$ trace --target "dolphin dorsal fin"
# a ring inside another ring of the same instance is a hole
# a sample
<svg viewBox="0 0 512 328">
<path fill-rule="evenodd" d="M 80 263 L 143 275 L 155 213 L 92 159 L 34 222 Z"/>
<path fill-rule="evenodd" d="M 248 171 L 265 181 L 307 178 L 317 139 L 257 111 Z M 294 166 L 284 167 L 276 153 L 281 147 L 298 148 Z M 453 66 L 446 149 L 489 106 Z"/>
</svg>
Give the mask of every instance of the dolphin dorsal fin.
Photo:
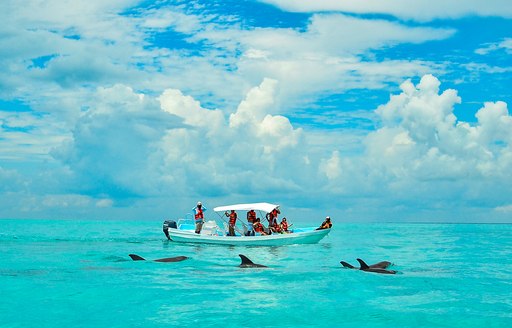
<svg viewBox="0 0 512 328">
<path fill-rule="evenodd" d="M 369 267 L 363 260 L 358 258 L 357 260 L 360 264 L 360 268 L 361 270 L 365 270 L 369 269 Z"/>
<path fill-rule="evenodd" d="M 135 254 L 129 254 L 129 255 L 132 259 L 134 261 L 144 261 L 145 259 Z"/>
<path fill-rule="evenodd" d="M 248 258 L 244 255 L 240 254 L 239 255 L 242 261 L 241 265 L 254 265 L 254 263 Z"/>
<path fill-rule="evenodd" d="M 344 267 L 352 269 L 355 269 L 355 267 L 354 267 L 350 264 L 344 261 L 340 261 L 340 262 L 342 265 Z"/>
</svg>

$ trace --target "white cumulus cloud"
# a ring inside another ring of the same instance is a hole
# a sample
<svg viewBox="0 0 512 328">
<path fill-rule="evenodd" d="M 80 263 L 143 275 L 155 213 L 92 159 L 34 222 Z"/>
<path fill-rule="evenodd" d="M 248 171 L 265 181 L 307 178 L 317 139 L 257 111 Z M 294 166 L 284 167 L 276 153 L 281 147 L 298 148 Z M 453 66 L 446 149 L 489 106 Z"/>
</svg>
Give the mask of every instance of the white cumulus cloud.
<svg viewBox="0 0 512 328">
<path fill-rule="evenodd" d="M 302 130 L 294 128 L 285 116 L 269 114 L 276 112 L 274 97 L 278 82 L 265 78 L 262 83 L 248 91 L 247 95 L 226 121 L 221 111 L 202 108 L 200 103 L 178 92 L 168 90 L 159 98 L 163 109 L 183 118 L 189 127 L 168 130 L 163 140 L 162 149 L 165 154 L 166 179 L 179 188 L 193 192 L 215 192 L 225 193 L 230 191 L 237 193 L 250 192 L 259 193 L 270 186 L 286 189 L 293 185 L 293 172 L 285 172 L 288 166 L 305 165 L 305 160 L 296 160 L 301 152 L 300 147 Z M 290 165 L 290 161 L 296 162 Z"/>
<path fill-rule="evenodd" d="M 379 107 L 376 112 L 382 118 L 382 126 L 365 137 L 365 153 L 361 156 L 342 157 L 340 166 L 344 167 L 341 175 L 329 181 L 328 187 L 343 185 L 345 194 L 371 194 L 385 202 L 420 208 L 468 208 L 473 203 L 499 204 L 508 201 L 512 179 L 508 172 L 512 164 L 512 119 L 504 102 L 487 103 L 476 113 L 477 123 L 459 122 L 453 113 L 454 108 L 461 100 L 456 91 L 451 89 L 440 91 L 440 81 L 432 75 L 425 75 L 417 85 L 408 80 L 401 85 L 402 93 L 391 96 L 389 102 Z"/>
<path fill-rule="evenodd" d="M 160 157 L 159 146 L 160 141 L 166 130 L 183 125 L 177 117 L 161 110 L 156 100 L 134 92 L 131 88 L 121 85 L 116 85 L 111 88 L 99 88 L 96 95 L 96 107 L 90 109 L 82 114 L 73 130 L 72 136 L 60 147 L 56 148 L 53 152 L 54 157 L 66 164 L 74 173 L 77 178 L 76 187 L 85 192 L 89 192 L 94 195 L 111 194 L 118 196 L 129 195 L 152 194 L 159 184 L 157 164 Z"/>
</svg>

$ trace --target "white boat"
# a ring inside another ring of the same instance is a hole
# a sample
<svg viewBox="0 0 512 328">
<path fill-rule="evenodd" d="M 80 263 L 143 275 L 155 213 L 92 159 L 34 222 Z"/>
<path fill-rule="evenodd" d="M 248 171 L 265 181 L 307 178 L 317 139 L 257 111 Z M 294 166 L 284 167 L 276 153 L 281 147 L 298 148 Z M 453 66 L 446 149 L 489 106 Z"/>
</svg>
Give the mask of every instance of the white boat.
<svg viewBox="0 0 512 328">
<path fill-rule="evenodd" d="M 207 220 L 204 224 L 200 234 L 196 234 L 194 222 L 192 218 L 180 219 L 176 222 L 171 220 L 165 221 L 163 229 L 168 239 L 176 242 L 209 244 L 251 246 L 278 246 L 296 244 L 308 244 L 317 243 L 327 235 L 331 229 L 316 230 L 317 227 L 295 228 L 289 233 L 276 233 L 268 235 L 264 235 L 246 236 L 245 233 L 247 228 L 240 216 L 237 220 L 237 224 L 242 224 L 242 231 L 238 226 L 236 229 L 236 236 L 227 236 L 227 223 L 224 217 L 224 212 L 232 210 L 239 211 L 245 211 L 254 210 L 260 212 L 260 217 L 266 217 L 263 214 L 269 213 L 279 205 L 267 203 L 252 203 L 250 204 L 237 204 L 217 207 L 213 209 L 218 215 L 223 224 L 221 229 L 215 220 Z"/>
</svg>

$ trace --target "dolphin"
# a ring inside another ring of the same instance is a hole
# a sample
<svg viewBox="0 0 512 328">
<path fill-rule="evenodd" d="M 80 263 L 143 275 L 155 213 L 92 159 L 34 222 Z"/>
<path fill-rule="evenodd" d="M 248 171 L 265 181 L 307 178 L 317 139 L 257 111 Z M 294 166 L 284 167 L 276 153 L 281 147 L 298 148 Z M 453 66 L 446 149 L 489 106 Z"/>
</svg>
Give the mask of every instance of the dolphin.
<svg viewBox="0 0 512 328">
<path fill-rule="evenodd" d="M 366 264 L 363 260 L 358 258 L 357 260 L 360 264 L 360 269 L 356 268 L 348 263 L 343 261 L 340 262 L 344 267 L 352 269 L 360 270 L 368 272 L 371 272 L 385 274 L 396 274 L 397 272 L 398 271 L 390 270 L 385 269 L 391 265 L 391 263 L 387 261 L 383 261 L 375 264 L 370 265 Z"/>
<path fill-rule="evenodd" d="M 259 264 L 254 263 L 248 258 L 245 255 L 239 254 L 240 257 L 242 262 L 241 263 L 239 266 L 239 267 L 244 268 L 267 268 L 267 266 Z"/>
<path fill-rule="evenodd" d="M 188 259 L 188 257 L 184 256 L 179 256 L 175 257 L 166 258 L 158 259 L 152 261 L 159 262 L 179 262 Z M 133 261 L 144 261 L 147 259 L 142 258 L 142 257 L 135 254 L 129 254 Z"/>
<path fill-rule="evenodd" d="M 385 274 L 396 274 L 397 272 L 393 270 L 389 270 L 381 268 L 370 268 L 363 260 L 358 258 L 357 260 L 360 264 L 360 270 L 368 272 L 371 272 Z"/>
<path fill-rule="evenodd" d="M 375 264 L 369 265 L 367 266 L 370 268 L 378 268 L 385 269 L 391 265 L 391 262 L 387 261 L 382 261 Z M 346 268 L 355 269 L 359 270 L 361 268 L 357 268 L 348 263 L 344 261 L 340 261 L 341 264 Z"/>
</svg>

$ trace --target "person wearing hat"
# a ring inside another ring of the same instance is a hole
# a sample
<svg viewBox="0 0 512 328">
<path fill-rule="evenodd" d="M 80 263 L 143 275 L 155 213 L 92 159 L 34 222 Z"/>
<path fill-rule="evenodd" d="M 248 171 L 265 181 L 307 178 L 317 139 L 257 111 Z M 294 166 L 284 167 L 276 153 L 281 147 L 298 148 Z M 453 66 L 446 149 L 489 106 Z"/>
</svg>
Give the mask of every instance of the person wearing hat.
<svg viewBox="0 0 512 328">
<path fill-rule="evenodd" d="M 329 216 L 327 216 L 325 220 L 321 225 L 320 227 L 315 230 L 330 229 L 332 226 L 332 224 Z"/>
<path fill-rule="evenodd" d="M 201 202 L 199 201 L 196 206 L 193 209 L 194 218 L 195 222 L 195 232 L 196 234 L 200 234 L 202 227 L 204 223 L 204 212 L 207 209 L 203 207 Z"/>
</svg>

